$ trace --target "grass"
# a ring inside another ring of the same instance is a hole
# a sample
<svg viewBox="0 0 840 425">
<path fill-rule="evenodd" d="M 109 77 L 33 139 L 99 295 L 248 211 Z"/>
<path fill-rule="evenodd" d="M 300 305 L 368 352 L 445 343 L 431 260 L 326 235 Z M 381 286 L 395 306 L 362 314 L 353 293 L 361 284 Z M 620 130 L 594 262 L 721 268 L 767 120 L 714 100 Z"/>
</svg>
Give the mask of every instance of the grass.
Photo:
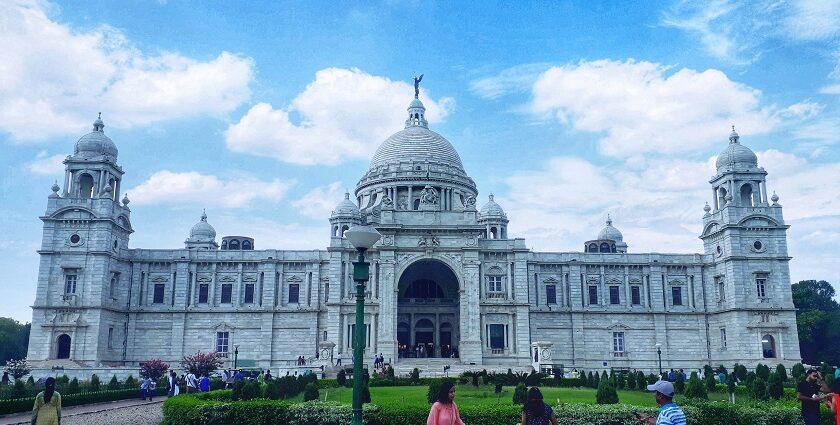
<svg viewBox="0 0 840 425">
<path fill-rule="evenodd" d="M 479 405 L 512 404 L 512 398 L 514 387 L 504 387 L 502 393 L 497 397 L 492 386 L 486 386 L 474 387 L 470 385 L 458 385 L 456 389 L 456 401 L 460 406 Z M 426 403 L 427 386 L 410 386 L 408 387 L 374 387 L 370 388 L 372 403 L 388 405 L 397 404 L 422 404 Z M 551 404 L 562 403 L 595 404 L 595 398 L 596 390 L 587 388 L 564 388 L 542 387 L 541 390 L 546 401 Z M 619 390 L 618 395 L 621 403 L 642 406 L 655 407 L 656 405 L 652 395 L 644 392 Z M 321 400 L 336 401 L 346 404 L 350 404 L 352 400 L 352 388 L 331 388 L 320 390 Z"/>
</svg>

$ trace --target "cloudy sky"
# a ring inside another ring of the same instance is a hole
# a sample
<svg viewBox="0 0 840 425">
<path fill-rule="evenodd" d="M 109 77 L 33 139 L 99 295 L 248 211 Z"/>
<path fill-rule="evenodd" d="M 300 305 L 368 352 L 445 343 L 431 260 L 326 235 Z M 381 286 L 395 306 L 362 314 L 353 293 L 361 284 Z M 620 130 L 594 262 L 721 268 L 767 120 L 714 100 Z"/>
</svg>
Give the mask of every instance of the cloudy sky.
<svg viewBox="0 0 840 425">
<path fill-rule="evenodd" d="M 406 107 L 412 96 L 411 76 L 425 73 L 421 93 L 432 128 L 451 140 L 481 192 L 481 204 L 491 192 L 510 215 L 509 235 L 523 237 L 534 250 L 580 250 L 584 241 L 595 236 L 609 212 L 633 252 L 701 252 L 701 219 L 716 155 L 726 147 L 731 124 L 768 172 L 768 190 L 778 193 L 788 224 L 792 279 L 826 279 L 840 286 L 840 1 L 727 1 L 592 5 L 600 2 L 475 2 L 391 1 L 350 4 L 311 1 L 254 3 L 167 1 L 97 2 L 0 1 L 0 231 L 6 238 L 0 245 L 0 314 L 28 322 L 35 289 L 43 210 L 52 184 L 63 177 L 62 161 L 101 110 L 106 132 L 117 144 L 135 230 L 129 246 L 137 248 L 180 248 L 204 207 L 219 235 L 235 234 L 255 236 L 257 248 L 325 248 L 329 239 L 328 213 L 365 171 L 372 152 L 388 135 L 402 128 Z"/>
</svg>

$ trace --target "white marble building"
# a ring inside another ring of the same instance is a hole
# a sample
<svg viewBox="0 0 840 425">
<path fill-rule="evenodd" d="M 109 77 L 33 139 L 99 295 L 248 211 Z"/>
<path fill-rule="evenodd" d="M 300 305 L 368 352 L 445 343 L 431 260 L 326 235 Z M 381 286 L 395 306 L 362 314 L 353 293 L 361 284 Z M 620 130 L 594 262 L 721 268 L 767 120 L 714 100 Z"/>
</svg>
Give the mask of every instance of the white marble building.
<svg viewBox="0 0 840 425">
<path fill-rule="evenodd" d="M 320 356 L 350 358 L 354 318 L 354 288 L 351 278 L 354 251 L 341 234 L 353 224 L 372 223 L 384 236 L 369 253 L 371 276 L 367 291 L 365 360 L 380 352 L 399 364 L 420 363 L 411 356 L 438 357 L 456 354 L 461 365 L 528 366 L 534 361 L 533 347 L 544 347 L 541 362 L 588 369 L 607 367 L 657 369 L 656 343 L 661 345 L 663 367 L 690 368 L 707 364 L 793 363 L 800 360 L 795 316 L 791 296 L 785 226 L 777 195 L 768 198 L 764 170 L 734 132 L 717 161 L 717 174 L 710 179 L 711 203 L 704 208 L 702 252 L 685 254 L 633 253 L 609 219 L 594 240 L 583 243 L 584 252 L 532 252 L 523 239 L 508 235 L 508 217 L 492 197 L 476 209 L 478 190 L 450 142 L 428 128 L 423 104 L 415 98 L 409 105 L 405 128 L 382 142 L 351 196 L 345 195 L 325 224 L 326 250 L 292 251 L 276 247 L 257 250 L 252 238 L 231 236 L 218 241 L 206 215 L 191 229 L 183 249 L 129 249 L 132 230 L 127 198 L 120 199 L 123 170 L 117 163 L 117 150 L 97 118 L 92 132 L 80 138 L 67 160 L 63 189 L 54 185 L 45 214 L 37 294 L 34 304 L 29 358 L 45 366 L 69 362 L 87 367 L 132 366 L 145 359 L 160 358 L 173 362 L 195 351 L 233 352 L 238 345 L 240 363 L 269 367 L 282 366 L 301 355 L 312 358 L 321 346 Z"/>
</svg>

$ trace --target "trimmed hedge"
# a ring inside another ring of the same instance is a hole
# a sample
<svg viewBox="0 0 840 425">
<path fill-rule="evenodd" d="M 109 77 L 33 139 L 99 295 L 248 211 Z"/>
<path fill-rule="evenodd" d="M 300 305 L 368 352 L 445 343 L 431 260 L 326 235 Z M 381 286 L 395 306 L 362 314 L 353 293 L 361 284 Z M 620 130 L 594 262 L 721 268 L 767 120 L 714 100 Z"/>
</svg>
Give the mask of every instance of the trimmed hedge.
<svg viewBox="0 0 840 425">
<path fill-rule="evenodd" d="M 177 396 L 167 400 L 163 405 L 164 425 L 208 425 L 223 424 L 264 425 L 280 423 L 291 425 L 321 424 L 330 425 L 344 425 L 350 422 L 352 415 L 351 405 L 314 401 L 299 403 L 290 403 L 286 401 L 256 400 L 233 402 L 221 401 L 230 394 L 211 394 Z M 765 403 L 746 406 L 720 402 L 688 402 L 683 407 L 689 421 L 692 425 L 797 425 L 801 424 L 799 407 L 794 403 L 780 404 Z M 633 417 L 634 410 L 655 416 L 657 409 L 653 408 L 618 404 L 610 405 L 560 404 L 553 408 L 561 423 L 568 425 L 610 424 L 619 425 L 638 424 Z M 385 406 L 365 405 L 364 411 L 365 423 L 369 425 L 399 425 L 425 422 L 429 409 L 429 404 L 405 403 Z M 462 419 L 470 425 L 496 425 L 518 423 L 522 407 L 504 404 L 492 406 L 464 406 L 460 408 Z M 830 412 L 824 412 L 823 424 L 831 424 Z"/>
<path fill-rule="evenodd" d="M 122 390 L 107 390 L 95 392 L 85 392 L 73 394 L 62 394 L 60 391 L 63 407 L 114 401 L 135 398 L 139 398 L 140 394 L 140 389 L 124 389 Z M 0 414 L 5 414 L 29 411 L 33 408 L 35 397 L 0 400 Z M 165 388 L 158 387 L 153 394 L 156 396 L 165 396 L 167 392 Z"/>
</svg>

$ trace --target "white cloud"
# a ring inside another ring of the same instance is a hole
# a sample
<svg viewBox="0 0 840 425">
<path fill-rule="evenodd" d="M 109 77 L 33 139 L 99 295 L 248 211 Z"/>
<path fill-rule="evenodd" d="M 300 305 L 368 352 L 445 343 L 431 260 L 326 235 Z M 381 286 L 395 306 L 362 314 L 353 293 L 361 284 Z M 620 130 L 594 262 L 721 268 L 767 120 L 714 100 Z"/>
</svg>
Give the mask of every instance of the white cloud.
<svg viewBox="0 0 840 425">
<path fill-rule="evenodd" d="M 65 154 L 48 155 L 46 151 L 42 151 L 37 154 L 36 158 L 26 164 L 26 168 L 31 172 L 35 174 L 46 175 L 53 175 L 57 177 L 62 177 L 64 169 L 63 159 L 67 158 Z"/>
<path fill-rule="evenodd" d="M 470 83 L 470 90 L 474 93 L 484 98 L 491 99 L 495 99 L 511 93 L 523 91 L 528 91 L 536 80 L 551 65 L 543 63 L 527 64 L 519 65 L 503 70 L 496 75 L 475 80 Z"/>
<path fill-rule="evenodd" d="M 238 123 L 231 125 L 225 133 L 226 145 L 233 151 L 275 158 L 280 161 L 298 164 L 337 164 L 348 160 L 368 158 L 386 137 L 402 127 L 413 89 L 408 83 L 368 74 L 358 69 L 328 68 L 317 72 L 314 80 L 288 106 L 278 109 L 267 103 L 259 103 L 251 108 Z M 452 111 L 455 102 L 450 98 L 441 98 L 434 102 L 422 89 L 420 97 L 427 109 L 426 118 L 433 123 L 441 120 Z"/>
<path fill-rule="evenodd" d="M 287 191 L 294 183 L 277 180 L 265 181 L 249 176 L 242 176 L 224 180 L 212 175 L 207 175 L 196 172 L 174 172 L 166 170 L 162 170 L 151 175 L 148 180 L 133 188 L 126 191 L 133 203 L 144 205 L 160 204 L 179 205 L 195 204 L 200 205 L 214 205 L 230 208 L 237 208 L 246 206 L 259 201 L 275 203 L 281 200 L 285 195 Z"/>
<path fill-rule="evenodd" d="M 0 132 L 7 132 L 15 142 L 37 141 L 58 135 L 79 134 L 93 121 L 96 112 L 102 111 L 107 124 L 118 127 L 139 126 L 170 119 L 202 115 L 218 116 L 229 112 L 249 99 L 253 69 L 253 60 L 225 52 L 208 61 L 198 61 L 172 52 L 146 53 L 137 48 L 118 30 L 104 25 L 88 31 L 79 31 L 48 17 L 47 5 L 34 1 L 19 0 L 0 3 L 0 45 L 4 46 L 3 59 L 0 63 L 0 125 Z"/>
<path fill-rule="evenodd" d="M 784 28 L 790 36 L 798 40 L 817 41 L 836 37 L 840 32 L 840 0 L 799 0 L 790 2 L 789 14 L 784 18 Z"/>
<path fill-rule="evenodd" d="M 730 124 L 736 124 L 741 134 L 758 134 L 770 131 L 777 123 L 777 118 L 772 110 L 760 106 L 760 91 L 731 80 L 722 71 L 711 69 L 701 72 L 685 68 L 674 71 L 664 66 L 649 62 L 631 60 L 624 61 L 600 60 L 549 68 L 533 85 L 530 109 L 534 114 L 554 118 L 576 130 L 601 133 L 600 151 L 606 155 L 620 157 L 650 153 L 661 153 L 665 154 L 700 150 L 726 138 Z"/>
<path fill-rule="evenodd" d="M 296 208 L 299 213 L 307 217 L 317 219 L 327 219 L 337 204 L 343 200 L 343 195 L 345 192 L 345 187 L 342 182 L 334 182 L 328 185 L 314 188 L 299 199 L 292 202 L 292 206 Z"/>
</svg>

